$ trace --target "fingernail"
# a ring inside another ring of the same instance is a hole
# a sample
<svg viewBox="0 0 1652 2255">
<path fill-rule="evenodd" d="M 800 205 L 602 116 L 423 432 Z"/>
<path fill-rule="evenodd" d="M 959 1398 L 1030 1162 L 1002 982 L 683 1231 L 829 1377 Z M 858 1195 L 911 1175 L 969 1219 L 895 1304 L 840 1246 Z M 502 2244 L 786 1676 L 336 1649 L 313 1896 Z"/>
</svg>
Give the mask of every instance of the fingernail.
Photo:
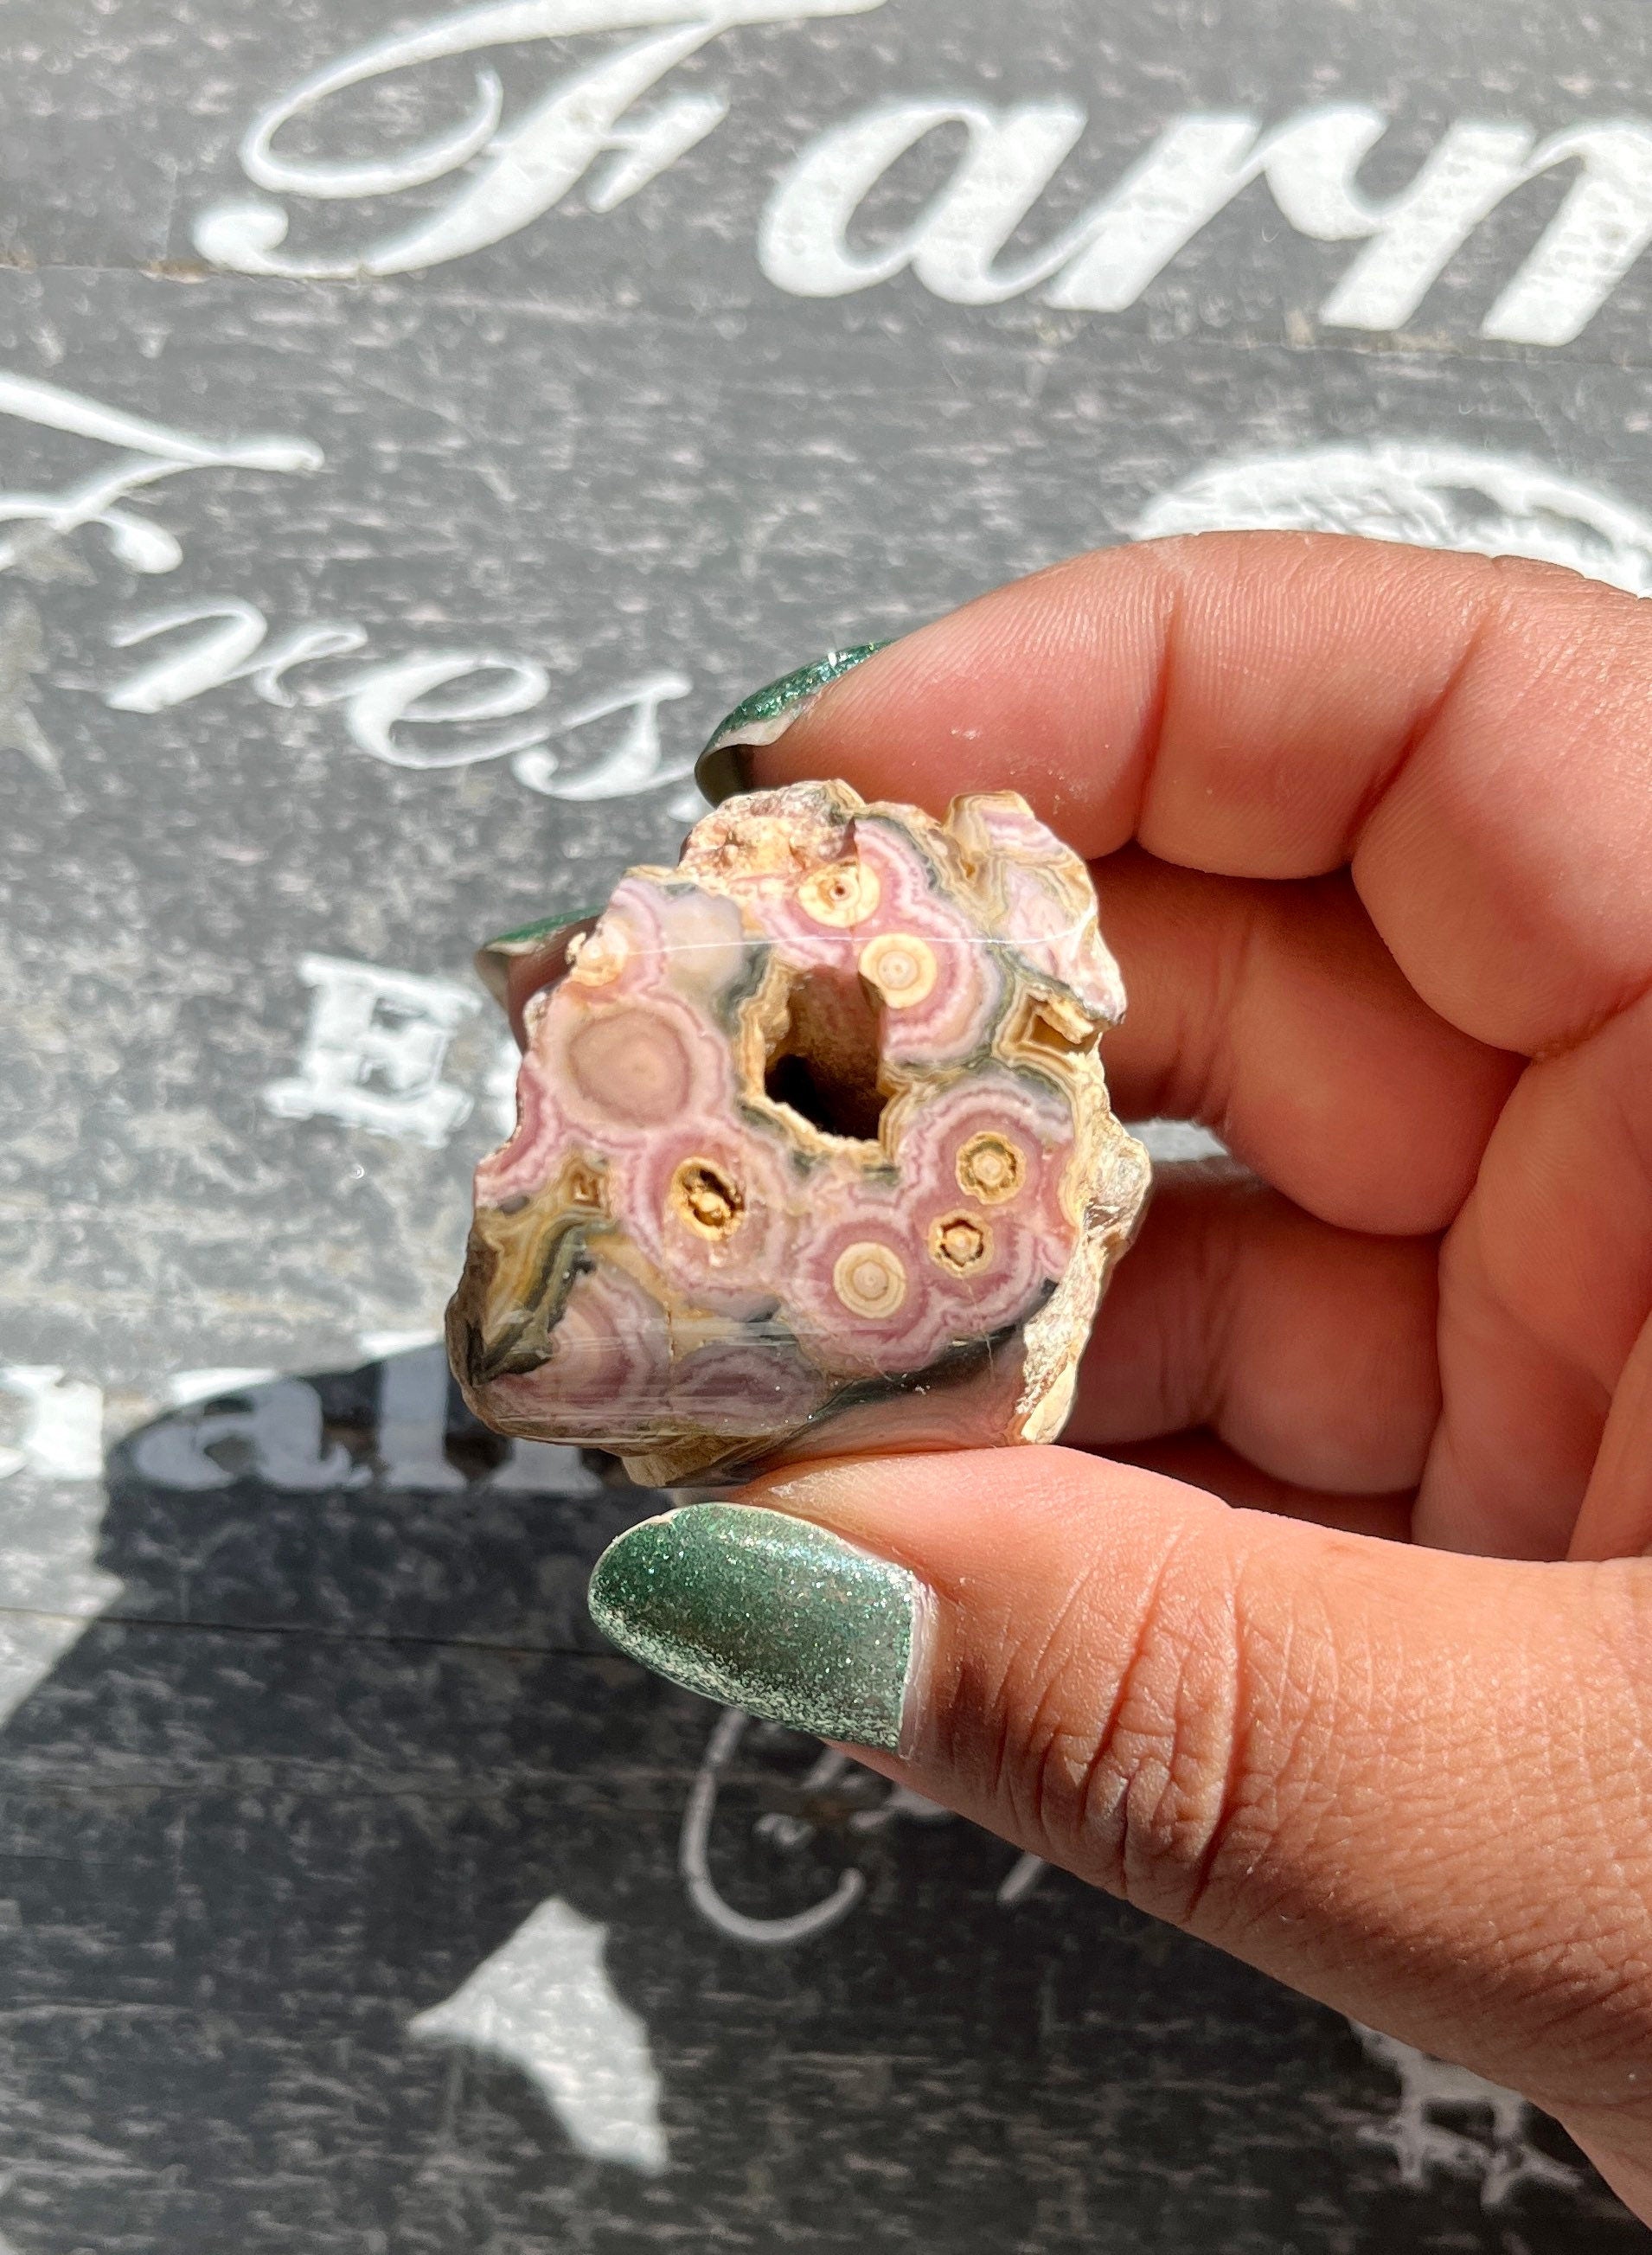
<svg viewBox="0 0 1652 2255">
<path fill-rule="evenodd" d="M 640 1524 L 619 1537 L 599 1558 L 589 1588 L 590 1611 L 599 1628 L 622 1650 L 671 1681 L 759 1717 L 830 1739 L 893 1751 L 898 1747 L 922 1586 L 908 1570 L 860 1549 L 810 1522 L 749 1505 L 692 1505 Z"/>
<path fill-rule="evenodd" d="M 594 921 L 602 912 L 601 906 L 566 911 L 517 928 L 486 941 L 475 955 L 475 966 L 482 982 L 503 1006 L 506 1001 L 510 963 L 530 955 L 552 952 L 558 945 L 564 952 L 574 933 Z"/>
<path fill-rule="evenodd" d="M 822 689 L 889 643 L 884 640 L 838 650 L 769 684 L 745 699 L 720 723 L 697 762 L 694 779 L 703 797 L 713 805 L 753 786 L 752 749 L 776 741 Z"/>
</svg>

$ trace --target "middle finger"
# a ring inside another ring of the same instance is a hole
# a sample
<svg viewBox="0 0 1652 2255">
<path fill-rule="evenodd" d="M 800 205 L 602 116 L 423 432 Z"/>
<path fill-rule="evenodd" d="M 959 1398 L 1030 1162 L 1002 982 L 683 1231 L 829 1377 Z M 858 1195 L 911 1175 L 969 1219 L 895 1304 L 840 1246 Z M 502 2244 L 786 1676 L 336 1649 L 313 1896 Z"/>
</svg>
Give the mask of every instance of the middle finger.
<svg viewBox="0 0 1652 2255">
<path fill-rule="evenodd" d="M 1346 874 L 1297 882 L 1233 879 L 1184 869 L 1130 847 L 1094 866 L 1103 931 L 1120 961 L 1130 1004 L 1123 1024 L 1107 1036 L 1103 1052 L 1116 1110 L 1128 1119 L 1163 1115 L 1201 1121 L 1249 1166 L 1310 1212 L 1347 1229 L 1407 1235 L 1445 1229 L 1472 1188 L 1483 1149 L 1524 1059 L 1475 1041 L 1429 1008 L 1404 978 L 1367 916 Z"/>
<path fill-rule="evenodd" d="M 1110 1451 L 1204 1426 L 1264 1474 L 1302 1488 L 1373 1495 L 1414 1487 L 1422 1475 L 1439 1413 L 1437 1240 L 1345 1232 L 1313 1219 L 1227 1161 L 1163 1169 L 1138 1241 L 1113 1279 L 1083 1365 L 1066 1442 Z"/>
</svg>

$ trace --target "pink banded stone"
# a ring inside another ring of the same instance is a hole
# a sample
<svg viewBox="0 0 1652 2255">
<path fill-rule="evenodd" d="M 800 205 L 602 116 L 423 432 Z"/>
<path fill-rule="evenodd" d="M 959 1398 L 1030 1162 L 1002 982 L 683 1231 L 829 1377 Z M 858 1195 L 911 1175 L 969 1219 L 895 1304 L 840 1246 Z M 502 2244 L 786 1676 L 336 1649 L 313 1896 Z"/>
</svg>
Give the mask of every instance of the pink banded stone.
<svg viewBox="0 0 1652 2255">
<path fill-rule="evenodd" d="M 656 1483 L 728 1479 L 774 1461 L 863 1449 L 964 1446 L 1054 1438 L 1070 1406 L 1077 1366 L 1108 1268 L 1128 1243 L 1148 1186 L 1147 1155 L 1112 1116 L 1097 1043 L 1124 1007 L 1117 967 L 1100 938 L 1089 873 L 1013 793 L 960 797 L 941 822 L 914 808 L 865 802 L 844 783 L 816 783 L 731 798 L 696 825 L 676 868 L 630 870 L 600 917 L 537 941 L 514 969 L 506 998 L 524 1043 L 516 1133 L 480 1166 L 467 1263 L 447 1318 L 452 1361 L 473 1408 L 501 1431 L 616 1450 L 635 1478 Z"/>
</svg>

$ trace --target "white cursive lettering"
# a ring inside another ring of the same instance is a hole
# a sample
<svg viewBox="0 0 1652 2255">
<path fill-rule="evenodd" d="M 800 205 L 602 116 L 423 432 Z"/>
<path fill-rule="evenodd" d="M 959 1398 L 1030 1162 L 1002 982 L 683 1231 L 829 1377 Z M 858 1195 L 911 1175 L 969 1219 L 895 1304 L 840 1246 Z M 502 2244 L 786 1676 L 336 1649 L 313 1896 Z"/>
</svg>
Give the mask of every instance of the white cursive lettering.
<svg viewBox="0 0 1652 2255">
<path fill-rule="evenodd" d="M 550 677 L 540 664 L 499 652 L 437 652 L 403 657 L 366 671 L 341 691 L 346 729 L 359 748 L 391 766 L 418 770 L 467 766 L 508 755 L 542 741 L 548 730 L 542 722 L 507 730 L 484 740 L 415 748 L 397 737 L 397 727 L 471 721 L 524 713 L 544 699 Z M 437 701 L 434 692 L 456 682 L 478 677 L 503 676 L 488 685 Z"/>
<path fill-rule="evenodd" d="M 685 675 L 669 670 L 624 686 L 563 717 L 555 733 L 568 734 L 618 713 L 630 713 L 630 722 L 601 758 L 574 776 L 563 776 L 555 755 L 538 748 L 517 754 L 511 770 L 520 783 L 541 794 L 570 802 L 587 802 L 634 795 L 683 778 L 693 767 L 692 753 L 664 762 L 658 717 L 660 704 L 688 696 L 693 685 Z"/>
<path fill-rule="evenodd" d="M 0 413 L 124 449 L 122 459 L 70 488 L 54 493 L 0 492 L 0 523 L 25 523 L 31 530 L 0 542 L 0 572 L 25 560 L 42 541 L 94 523 L 103 531 L 117 560 L 140 573 L 172 571 L 182 559 L 182 549 L 170 531 L 117 505 L 129 494 L 192 468 L 238 467 L 286 474 L 315 471 L 324 460 L 320 449 L 300 439 L 269 435 L 218 442 L 130 415 L 55 385 L 0 369 Z"/>
<path fill-rule="evenodd" d="M 1366 195 L 1357 175 L 1390 122 L 1382 111 L 1358 103 L 1313 106 L 1271 127 L 1244 111 L 1196 112 L 1171 119 L 1107 192 L 1040 248 L 1012 256 L 1008 248 L 1084 135 L 1086 113 L 1069 100 L 1027 101 L 1008 107 L 945 94 L 878 104 L 829 129 L 802 151 L 781 179 L 760 224 L 758 262 L 778 289 L 824 299 L 875 286 L 908 270 L 935 295 L 960 305 L 994 304 L 1037 289 L 1058 309 L 1104 313 L 1127 310 L 1199 232 L 1259 180 L 1293 229 L 1316 241 L 1365 243 L 1320 309 L 1327 327 L 1388 331 L 1409 321 L 1444 270 L 1508 196 L 1564 164 L 1578 167 L 1559 211 L 1481 321 L 1484 336 L 1554 347 L 1578 336 L 1652 240 L 1652 126 L 1634 118 L 1580 123 L 1542 140 L 1523 123 L 1470 117 L 1452 123 L 1406 187 L 1385 200 Z M 638 110 L 649 89 L 709 42 L 741 25 L 873 12 L 886 0 L 488 0 L 368 43 L 292 87 L 254 118 L 241 144 L 242 165 L 258 194 L 222 202 L 200 214 L 193 239 L 205 257 L 239 272 L 321 278 L 417 271 L 489 247 L 541 218 L 584 181 L 587 209 L 607 213 L 669 170 L 723 121 L 729 105 L 722 93 L 680 91 Z M 560 39 L 607 32 L 636 36 L 552 81 L 521 115 L 507 120 L 499 74 L 481 64 L 464 113 L 416 144 L 334 158 L 289 155 L 280 137 L 350 88 L 514 42 Z M 446 200 L 397 232 L 345 253 L 284 253 L 291 216 L 281 197 L 321 202 L 392 196 L 452 180 Z M 933 132 L 962 129 L 965 144 L 946 184 L 893 240 L 858 245 L 852 236 L 858 211 L 895 164 Z"/>
<path fill-rule="evenodd" d="M 758 250 L 763 270 L 777 286 L 800 296 L 830 298 L 877 285 L 908 269 L 934 294 L 960 304 L 995 303 L 1046 284 L 1044 301 L 1061 309 L 1113 313 L 1128 309 L 1195 235 L 1259 179 L 1293 228 L 1317 241 L 1369 240 L 1320 312 L 1327 326 L 1387 330 L 1403 325 L 1478 226 L 1515 190 L 1567 160 L 1583 167 L 1558 214 L 1482 322 L 1482 334 L 1508 341 L 1561 345 L 1578 335 L 1652 239 L 1652 129 L 1633 122 L 1578 126 L 1541 144 L 1524 125 L 1473 119 L 1454 123 L 1406 188 L 1384 202 L 1360 192 L 1356 174 L 1387 127 L 1383 114 L 1362 105 L 1324 105 L 1264 132 L 1256 118 L 1240 113 L 1196 114 L 1174 121 L 1110 192 L 1042 249 L 1002 268 L 999 256 L 1080 138 L 1085 113 L 1066 103 L 1029 103 L 1002 111 L 981 102 L 928 100 L 879 107 L 826 132 L 802 153 L 778 185 L 762 221 Z M 894 163 L 934 130 L 961 125 L 968 140 L 948 182 L 897 239 L 868 250 L 854 247 L 850 233 L 858 210 Z"/>
<path fill-rule="evenodd" d="M 286 681 L 292 669 L 360 651 L 368 642 L 364 629 L 351 622 L 322 622 L 288 629 L 271 640 L 265 614 L 245 599 L 225 596 L 127 622 L 110 636 L 116 648 L 130 648 L 192 627 L 202 629 L 193 639 L 117 682 L 103 697 L 115 711 L 156 713 L 243 678 L 269 704 L 341 705 L 346 729 L 355 747 L 386 764 L 418 772 L 466 767 L 509 757 L 517 780 L 539 795 L 578 804 L 632 796 L 680 781 L 692 770 L 692 755 L 664 755 L 658 718 L 662 704 L 690 695 L 693 683 L 680 671 L 663 670 L 596 697 L 560 716 L 477 737 L 415 743 L 402 732 L 531 713 L 548 693 L 549 674 L 538 662 L 503 651 L 425 651 L 382 662 L 334 682 L 313 682 L 294 692 Z M 621 713 L 627 722 L 595 756 L 571 771 L 547 740 L 576 734 Z M 442 699 L 437 692 L 469 678 L 483 685 Z"/>
<path fill-rule="evenodd" d="M 284 682 L 287 671 L 297 664 L 348 654 L 364 647 L 367 637 L 359 626 L 323 624 L 292 630 L 266 647 L 267 621 L 255 605 L 234 597 L 167 611 L 118 627 L 109 637 L 116 648 L 128 648 L 187 625 L 206 625 L 208 630 L 185 649 L 172 653 L 125 678 L 105 694 L 103 701 L 111 709 L 151 714 L 235 680 L 247 678 L 264 701 L 286 707 L 296 702 Z"/>
<path fill-rule="evenodd" d="M 238 271 L 312 279 L 420 270 L 498 242 L 552 209 L 605 154 L 615 161 L 591 196 L 593 208 L 606 212 L 646 185 L 714 130 L 728 111 L 725 99 L 703 94 L 678 95 L 642 119 L 627 113 L 668 72 L 714 39 L 740 25 L 865 12 L 883 0 L 495 0 L 375 41 L 305 81 L 257 116 L 241 144 L 242 165 L 255 184 L 313 200 L 393 194 L 470 168 L 447 204 L 402 232 L 343 258 L 278 256 L 290 225 L 286 208 L 268 198 L 241 199 L 202 214 L 193 237 L 203 257 Z M 517 121 L 500 130 L 502 92 L 496 74 L 480 69 L 471 112 L 433 138 L 397 154 L 348 162 L 285 158 L 274 149 L 281 128 L 339 92 L 395 72 L 505 44 L 646 27 L 649 33 L 559 81 Z"/>
</svg>

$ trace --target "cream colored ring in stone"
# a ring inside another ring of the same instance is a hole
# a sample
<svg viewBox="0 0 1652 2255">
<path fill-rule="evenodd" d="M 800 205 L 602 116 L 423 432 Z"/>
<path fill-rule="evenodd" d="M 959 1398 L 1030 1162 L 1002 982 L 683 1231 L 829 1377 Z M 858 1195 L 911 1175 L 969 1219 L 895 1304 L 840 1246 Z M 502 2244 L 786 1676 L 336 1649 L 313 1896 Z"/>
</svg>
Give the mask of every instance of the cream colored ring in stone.
<svg viewBox="0 0 1652 2255">
<path fill-rule="evenodd" d="M 833 1268 L 833 1289 L 840 1301 L 853 1312 L 875 1320 L 896 1313 L 906 1297 L 907 1282 L 904 1267 L 891 1248 L 875 1240 L 854 1242 L 840 1254 Z"/>
<path fill-rule="evenodd" d="M 566 959 L 566 975 L 581 985 L 600 986 L 610 983 L 622 973 L 630 952 L 623 936 L 616 931 L 604 931 L 600 924 L 588 933 L 576 936 L 568 945 Z"/>
<path fill-rule="evenodd" d="M 927 1241 L 931 1256 L 946 1273 L 960 1275 L 971 1274 L 988 1262 L 992 1250 L 992 1232 L 983 1221 L 967 1214 L 956 1213 L 939 1217 L 930 1226 Z"/>
<path fill-rule="evenodd" d="M 858 861 L 833 863 L 816 871 L 798 887 L 797 899 L 806 914 L 815 922 L 832 928 L 847 929 L 863 922 L 877 910 L 881 898 L 881 883 L 875 870 Z"/>
<path fill-rule="evenodd" d="M 858 966 L 861 973 L 877 991 L 889 1008 L 903 1008 L 923 1001 L 933 989 L 938 972 L 935 954 L 929 944 L 915 935 L 889 931 L 870 939 L 861 952 Z"/>
<path fill-rule="evenodd" d="M 954 1171 L 960 1186 L 964 1192 L 988 1205 L 1003 1203 L 1017 1195 L 1026 1177 L 1025 1156 L 1018 1146 L 1003 1135 L 988 1129 L 971 1137 L 959 1150 Z"/>
</svg>

